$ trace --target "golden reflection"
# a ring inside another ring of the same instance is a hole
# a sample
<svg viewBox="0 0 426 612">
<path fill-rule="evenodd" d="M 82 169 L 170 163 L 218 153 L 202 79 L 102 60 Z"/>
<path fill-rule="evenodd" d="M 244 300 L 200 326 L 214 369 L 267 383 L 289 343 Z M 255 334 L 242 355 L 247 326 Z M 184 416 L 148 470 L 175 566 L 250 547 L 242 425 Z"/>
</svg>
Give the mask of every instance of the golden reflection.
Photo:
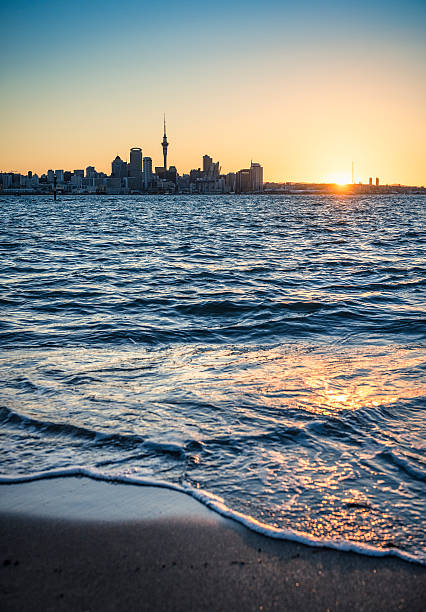
<svg viewBox="0 0 426 612">
<path fill-rule="evenodd" d="M 415 369 L 424 361 L 424 355 L 405 349 L 386 350 L 375 346 L 349 349 L 296 350 L 290 351 L 274 349 L 256 350 L 240 353 L 221 350 L 214 352 L 214 361 L 206 368 L 207 363 L 192 364 L 193 368 L 187 372 L 197 390 L 214 402 L 228 401 L 235 395 L 250 402 L 273 408 L 300 408 L 316 414 L 329 415 L 346 410 L 354 411 L 359 409 L 386 406 L 423 395 L 426 387 L 419 379 L 407 376 L 407 372 Z M 203 379 L 210 382 L 208 389 L 203 386 Z M 208 353 L 204 359 L 208 361 Z"/>
<path fill-rule="evenodd" d="M 112 422 L 129 401 L 131 405 L 144 406 L 144 422 L 146 427 L 159 418 L 155 405 L 170 397 L 171 390 L 175 390 L 176 397 L 215 405 L 232 403 L 235 414 L 248 415 L 252 406 L 256 411 L 256 418 L 259 422 L 280 419 L 285 409 L 300 409 L 323 416 L 361 409 L 378 408 L 419 397 L 426 393 L 426 386 L 418 374 L 424 361 L 424 354 L 421 350 L 398 348 L 391 349 L 377 346 L 361 347 L 280 347 L 257 349 L 236 347 L 232 349 L 214 346 L 206 348 L 177 346 L 154 354 L 140 347 L 130 350 L 105 352 L 90 358 L 84 350 L 56 353 L 53 357 L 57 371 L 67 371 L 70 378 L 80 373 L 84 363 L 84 374 L 91 377 L 90 385 L 78 384 L 67 386 L 67 396 L 70 402 L 85 400 L 98 407 L 108 405 Z M 63 384 L 58 378 L 48 375 L 43 379 L 40 368 L 33 375 L 39 377 L 40 393 L 44 394 L 45 406 L 62 411 L 63 405 L 57 393 L 63 389 Z M 23 394 L 20 401 L 30 414 L 33 407 L 33 397 Z M 162 413 L 162 420 L 169 419 L 172 427 L 174 417 Z M 266 411 L 257 410 L 264 406 Z"/>
</svg>

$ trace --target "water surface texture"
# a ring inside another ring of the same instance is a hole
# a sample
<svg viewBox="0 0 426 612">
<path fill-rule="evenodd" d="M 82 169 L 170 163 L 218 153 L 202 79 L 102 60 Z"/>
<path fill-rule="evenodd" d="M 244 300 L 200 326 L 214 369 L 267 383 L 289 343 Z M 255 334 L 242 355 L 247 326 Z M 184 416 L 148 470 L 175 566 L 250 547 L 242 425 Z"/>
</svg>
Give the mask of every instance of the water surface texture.
<svg viewBox="0 0 426 612">
<path fill-rule="evenodd" d="M 62 197 L 56 202 L 43 197 L 0 198 L 1 243 L 0 475 L 9 477 L 77 466 L 119 478 L 132 476 L 164 481 L 221 497 L 228 508 L 285 533 L 300 532 L 325 540 L 353 542 L 380 550 L 396 550 L 426 561 L 424 530 L 426 472 L 425 441 L 425 198 L 412 196 L 346 197 L 273 196 L 191 197 Z"/>
</svg>

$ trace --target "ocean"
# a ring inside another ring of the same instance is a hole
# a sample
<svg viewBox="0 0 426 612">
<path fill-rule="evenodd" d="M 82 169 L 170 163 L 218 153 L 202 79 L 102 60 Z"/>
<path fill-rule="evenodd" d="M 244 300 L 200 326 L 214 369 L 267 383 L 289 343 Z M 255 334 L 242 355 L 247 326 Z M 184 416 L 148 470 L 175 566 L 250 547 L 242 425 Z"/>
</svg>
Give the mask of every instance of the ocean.
<svg viewBox="0 0 426 612">
<path fill-rule="evenodd" d="M 380 555 L 393 554 L 426 564 L 426 546 L 424 530 L 426 470 L 425 379 L 426 199 L 422 196 L 61 196 L 56 202 L 46 197 L 0 197 L 0 306 L 0 482 L 16 482 L 59 475 L 86 474 L 100 479 L 168 486 L 189 493 L 216 510 L 268 535 Z"/>
</svg>

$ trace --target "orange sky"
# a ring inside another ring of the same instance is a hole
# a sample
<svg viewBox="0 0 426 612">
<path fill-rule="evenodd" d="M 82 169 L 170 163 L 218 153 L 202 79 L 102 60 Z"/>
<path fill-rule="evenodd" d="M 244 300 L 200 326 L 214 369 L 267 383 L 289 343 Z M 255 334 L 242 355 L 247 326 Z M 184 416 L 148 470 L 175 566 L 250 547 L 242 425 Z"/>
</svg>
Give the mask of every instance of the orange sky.
<svg viewBox="0 0 426 612">
<path fill-rule="evenodd" d="M 168 114 L 169 163 L 176 165 L 180 174 L 200 165 L 205 152 L 220 162 L 223 173 L 249 166 L 251 158 L 264 166 L 264 180 L 285 181 L 322 181 L 351 180 L 351 164 L 354 159 L 356 181 L 368 182 L 368 176 L 379 177 L 381 182 L 426 185 L 425 44 L 416 25 L 413 3 L 412 19 L 392 12 L 392 19 L 365 14 L 366 21 L 330 21 L 332 13 L 317 13 L 325 22 L 318 24 L 306 14 L 276 12 L 276 18 L 265 9 L 278 10 L 278 3 L 266 2 L 263 12 L 240 23 L 230 11 L 226 20 L 220 12 L 201 25 L 187 20 L 170 5 L 175 21 L 164 26 L 154 11 L 142 19 L 137 3 L 130 4 L 136 18 L 125 25 L 103 6 L 103 13 L 60 14 L 44 28 L 39 12 L 29 13 L 27 23 L 13 34 L 13 3 L 6 18 L 2 76 L 0 171 L 45 172 L 49 168 L 77 169 L 90 165 L 109 173 L 116 153 L 126 159 L 130 146 L 142 146 L 144 155 L 153 157 L 154 165 L 161 165 L 162 113 Z M 75 31 L 75 20 L 84 17 L 88 23 L 87 30 Z M 163 36 L 154 35 L 156 27 L 162 28 Z"/>
</svg>

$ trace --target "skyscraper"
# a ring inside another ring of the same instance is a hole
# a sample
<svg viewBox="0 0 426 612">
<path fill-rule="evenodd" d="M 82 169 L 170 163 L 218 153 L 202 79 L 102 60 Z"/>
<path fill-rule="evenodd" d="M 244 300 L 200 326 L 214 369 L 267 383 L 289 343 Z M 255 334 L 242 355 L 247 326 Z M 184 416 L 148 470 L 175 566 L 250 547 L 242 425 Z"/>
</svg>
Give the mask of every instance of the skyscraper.
<svg viewBox="0 0 426 612">
<path fill-rule="evenodd" d="M 130 149 L 129 176 L 139 178 L 142 172 L 142 149 L 138 147 L 134 147 Z"/>
<path fill-rule="evenodd" d="M 256 192 L 257 191 L 263 191 L 263 167 L 258 163 L 251 162 L 250 174 L 251 176 L 251 190 Z"/>
<path fill-rule="evenodd" d="M 242 169 L 236 173 L 236 180 L 235 191 L 238 193 L 245 193 L 250 192 L 252 188 L 251 185 L 251 169 Z"/>
<path fill-rule="evenodd" d="M 203 175 L 205 179 L 211 179 L 209 180 L 218 179 L 220 170 L 219 167 L 219 162 L 213 162 L 213 158 L 208 155 L 203 155 Z"/>
<path fill-rule="evenodd" d="M 163 153 L 164 163 L 163 168 L 164 166 L 164 171 L 166 174 L 167 170 L 167 149 L 169 145 L 166 134 L 166 125 L 165 114 L 164 117 L 164 133 L 162 143 Z"/>
<path fill-rule="evenodd" d="M 127 163 L 124 161 L 117 155 L 115 159 L 112 162 L 112 171 L 111 175 L 114 177 L 118 178 L 122 178 L 127 176 Z"/>
<path fill-rule="evenodd" d="M 204 155 L 203 158 L 203 171 L 205 175 L 205 176 L 209 176 L 211 167 L 213 163 L 213 159 L 208 155 Z"/>
<path fill-rule="evenodd" d="M 151 186 L 153 178 L 152 167 L 152 158 L 148 157 L 144 157 L 143 160 L 143 167 L 144 183 L 144 187 L 146 191 L 150 186 Z"/>
</svg>

